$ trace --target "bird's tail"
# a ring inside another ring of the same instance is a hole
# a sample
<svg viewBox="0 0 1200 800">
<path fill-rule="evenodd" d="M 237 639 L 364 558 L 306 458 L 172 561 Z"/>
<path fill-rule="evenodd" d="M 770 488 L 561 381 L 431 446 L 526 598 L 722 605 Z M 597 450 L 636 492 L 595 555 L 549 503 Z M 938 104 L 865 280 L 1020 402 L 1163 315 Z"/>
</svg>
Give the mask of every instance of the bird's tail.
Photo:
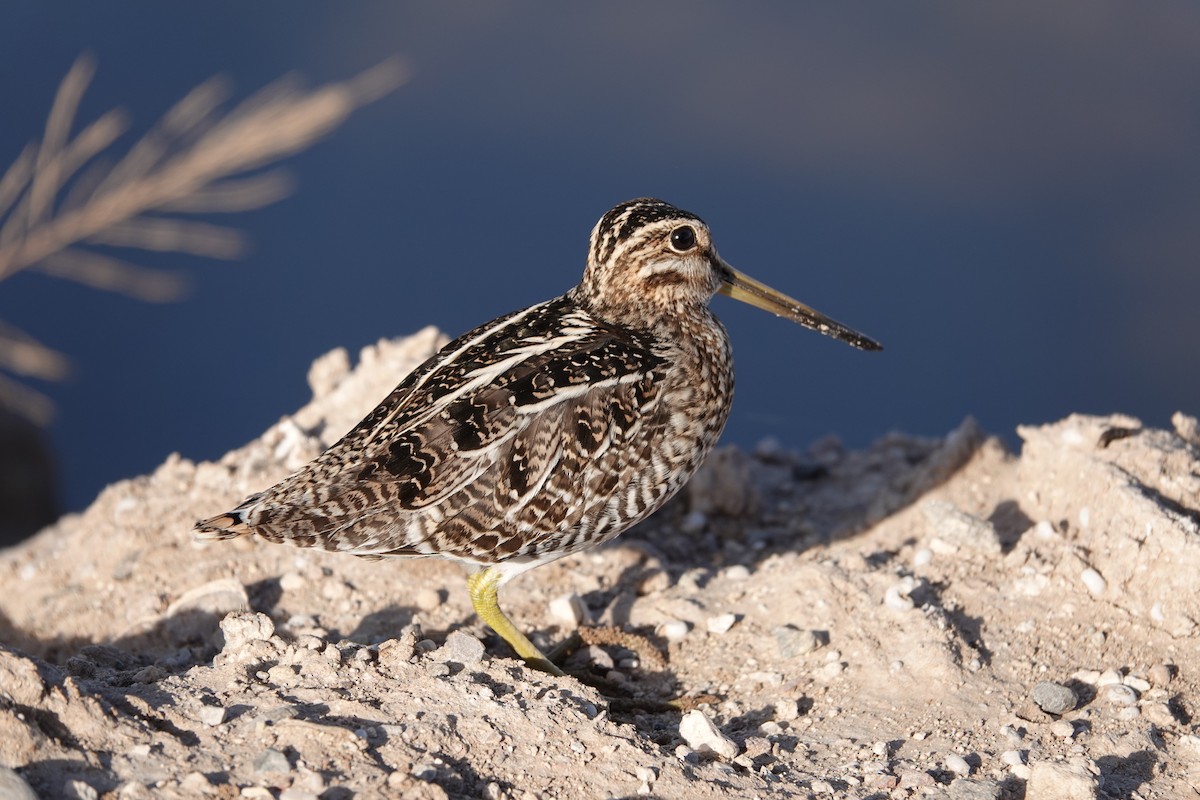
<svg viewBox="0 0 1200 800">
<path fill-rule="evenodd" d="M 223 540 L 251 534 L 251 530 L 245 519 L 243 507 L 205 520 L 197 521 L 193 531 L 193 536 L 198 540 Z"/>
</svg>

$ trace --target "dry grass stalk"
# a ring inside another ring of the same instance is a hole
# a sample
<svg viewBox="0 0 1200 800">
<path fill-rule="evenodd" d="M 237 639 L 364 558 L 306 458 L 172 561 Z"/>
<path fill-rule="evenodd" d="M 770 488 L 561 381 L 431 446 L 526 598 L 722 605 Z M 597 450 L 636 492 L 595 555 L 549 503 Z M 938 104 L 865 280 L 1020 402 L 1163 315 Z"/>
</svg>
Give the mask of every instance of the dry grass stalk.
<svg viewBox="0 0 1200 800">
<path fill-rule="evenodd" d="M 40 143 L 28 144 L 0 179 L 0 282 L 24 268 L 150 301 L 176 300 L 185 289 L 180 275 L 144 267 L 88 249 L 89 245 L 178 252 L 223 259 L 239 257 L 246 244 L 237 230 L 181 217 L 189 213 L 235 212 L 262 207 L 285 197 L 293 184 L 281 171 L 261 171 L 277 160 L 299 152 L 340 125 L 353 110 L 393 90 L 405 80 L 403 65 L 392 59 L 348 81 L 307 91 L 285 78 L 221 114 L 229 90 L 221 80 L 210 80 L 189 93 L 116 163 L 103 163 L 95 157 L 106 151 L 127 128 L 126 115 L 112 110 L 71 136 L 79 103 L 95 71 L 93 60 L 85 56 L 77 61 L 59 87 Z M 0 325 L 0 369 L 31 377 L 56 380 L 66 373 L 66 358 L 11 327 Z M 48 421 L 52 408 L 46 397 L 0 373 L 0 402 L 41 423 Z"/>
</svg>

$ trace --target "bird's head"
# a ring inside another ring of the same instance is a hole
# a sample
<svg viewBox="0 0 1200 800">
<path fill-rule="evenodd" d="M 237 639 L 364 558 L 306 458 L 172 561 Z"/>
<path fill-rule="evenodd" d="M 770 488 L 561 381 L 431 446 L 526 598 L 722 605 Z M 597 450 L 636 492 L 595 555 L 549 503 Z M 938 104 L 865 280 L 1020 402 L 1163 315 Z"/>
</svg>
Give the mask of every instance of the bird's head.
<svg viewBox="0 0 1200 800">
<path fill-rule="evenodd" d="M 617 321 L 663 318 L 701 310 L 718 291 L 864 350 L 882 350 L 876 341 L 737 271 L 717 254 L 708 226 L 699 217 L 654 198 L 640 198 L 617 205 L 603 216 L 592 231 L 587 266 L 579 291 L 581 299 L 599 316 Z"/>
</svg>

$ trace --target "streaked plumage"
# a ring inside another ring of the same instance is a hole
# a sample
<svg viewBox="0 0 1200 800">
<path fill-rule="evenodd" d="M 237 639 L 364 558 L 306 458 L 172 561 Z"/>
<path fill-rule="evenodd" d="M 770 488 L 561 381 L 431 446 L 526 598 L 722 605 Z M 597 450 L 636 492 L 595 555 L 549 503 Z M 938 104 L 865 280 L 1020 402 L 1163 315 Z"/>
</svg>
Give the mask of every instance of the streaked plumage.
<svg viewBox="0 0 1200 800">
<path fill-rule="evenodd" d="M 255 534 L 272 541 L 368 556 L 443 556 L 485 568 L 469 582 L 477 610 L 527 661 L 556 672 L 494 606 L 497 587 L 522 571 L 609 540 L 655 511 L 683 485 L 715 444 L 729 413 L 733 384 L 732 361 L 727 333 L 707 305 L 718 289 L 869 350 L 877 344 L 736 272 L 718 257 L 702 220 L 656 199 L 639 199 L 616 206 L 595 225 L 583 282 L 563 296 L 499 318 L 454 340 L 409 376 L 360 424 L 306 467 L 227 513 L 197 524 L 201 539 Z"/>
</svg>

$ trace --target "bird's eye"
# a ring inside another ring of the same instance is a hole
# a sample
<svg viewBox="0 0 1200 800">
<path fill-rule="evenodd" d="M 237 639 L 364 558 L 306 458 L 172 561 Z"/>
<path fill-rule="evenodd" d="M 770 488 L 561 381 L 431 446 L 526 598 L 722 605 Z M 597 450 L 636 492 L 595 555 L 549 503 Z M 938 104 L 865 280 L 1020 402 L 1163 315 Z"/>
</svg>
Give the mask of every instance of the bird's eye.
<svg viewBox="0 0 1200 800">
<path fill-rule="evenodd" d="M 670 244 L 673 250 L 680 253 L 687 252 L 695 246 L 696 242 L 696 237 L 694 229 L 689 226 L 682 226 L 672 231 L 670 235 Z"/>
</svg>

